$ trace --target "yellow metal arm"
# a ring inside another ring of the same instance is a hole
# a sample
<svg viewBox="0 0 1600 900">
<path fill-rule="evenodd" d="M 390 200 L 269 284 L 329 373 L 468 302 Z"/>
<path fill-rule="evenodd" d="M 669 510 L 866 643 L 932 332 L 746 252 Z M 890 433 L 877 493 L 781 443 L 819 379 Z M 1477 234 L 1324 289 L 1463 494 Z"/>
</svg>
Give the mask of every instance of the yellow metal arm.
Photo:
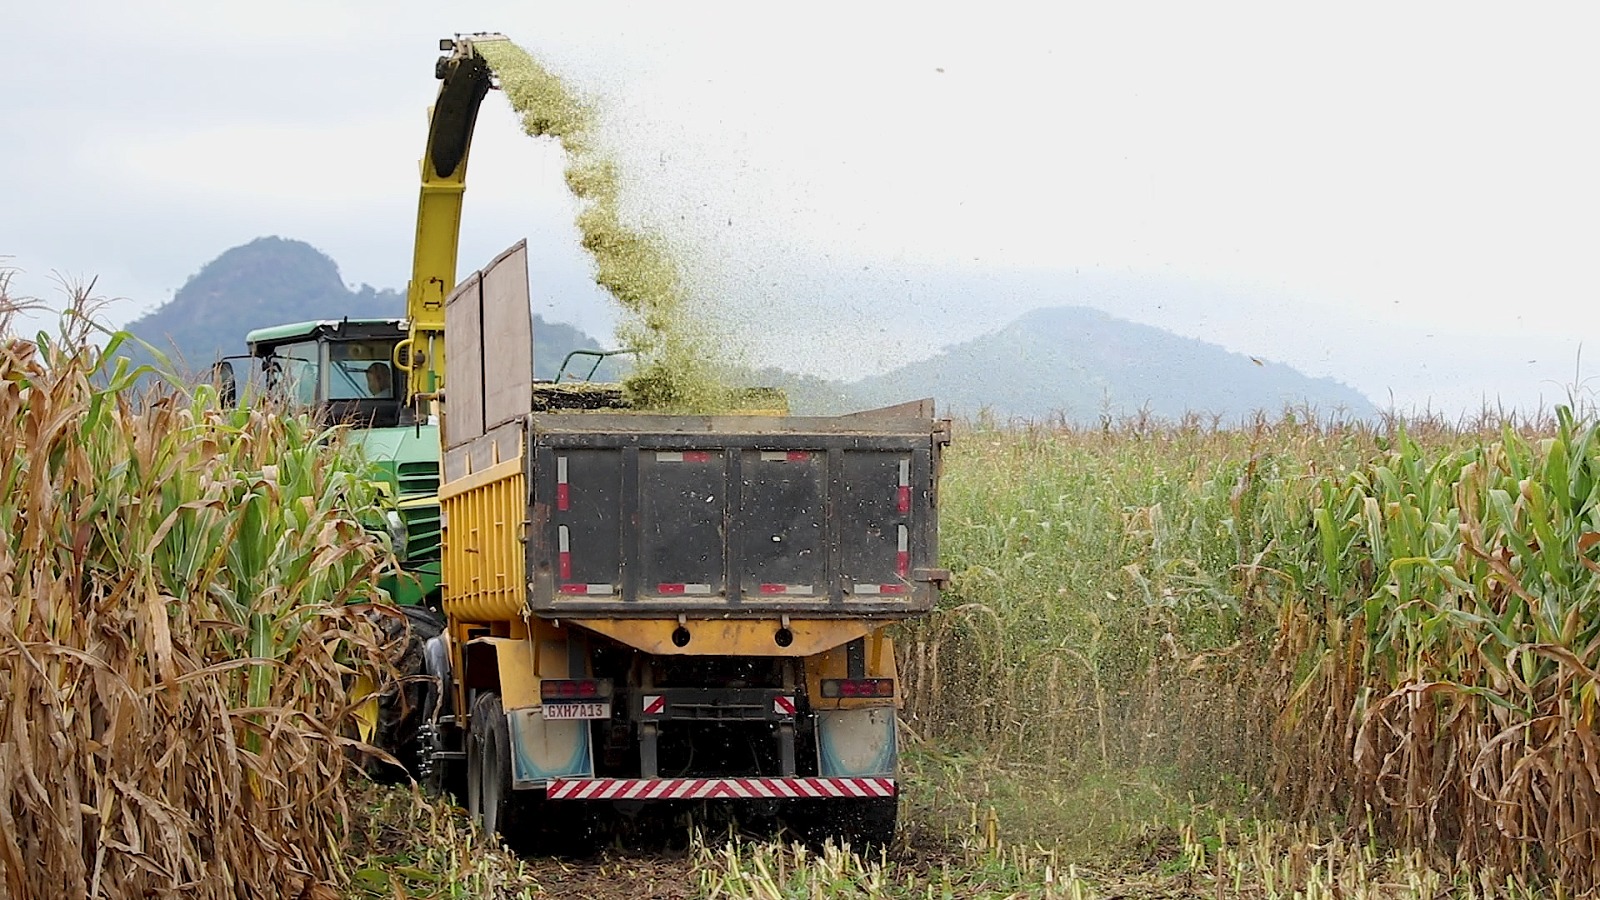
<svg viewBox="0 0 1600 900">
<path fill-rule="evenodd" d="M 474 50 L 474 43 L 506 39 L 501 35 L 477 35 L 442 40 L 440 49 L 450 52 L 438 60 L 435 73 L 442 83 L 430 116 L 429 136 L 421 165 L 421 181 L 412 273 L 407 292 L 408 337 L 397 353 L 396 363 L 408 372 L 407 397 L 422 412 L 443 388 L 444 358 L 444 303 L 455 283 L 461 212 L 470 143 L 481 102 L 492 84 L 488 63 Z"/>
</svg>

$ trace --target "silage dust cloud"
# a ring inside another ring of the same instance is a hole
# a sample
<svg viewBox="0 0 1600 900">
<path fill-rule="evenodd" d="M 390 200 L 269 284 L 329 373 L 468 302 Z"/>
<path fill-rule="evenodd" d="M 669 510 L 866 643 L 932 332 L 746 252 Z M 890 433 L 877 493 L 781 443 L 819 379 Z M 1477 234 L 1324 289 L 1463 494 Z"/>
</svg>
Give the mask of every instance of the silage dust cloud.
<svg viewBox="0 0 1600 900">
<path fill-rule="evenodd" d="M 577 219 L 583 245 L 596 260 L 596 281 L 614 297 L 627 314 L 618 328 L 618 339 L 639 353 L 638 365 L 624 383 L 631 402 L 638 407 L 683 412 L 711 412 L 726 406 L 728 392 L 719 384 L 702 326 L 693 319 L 680 273 L 663 240 L 622 221 L 617 173 L 614 164 L 595 139 L 592 111 L 557 77 L 511 41 L 480 42 L 476 47 L 498 77 L 502 90 L 520 116 L 527 135 L 556 137 L 567 155 L 566 182 L 581 206 Z"/>
</svg>

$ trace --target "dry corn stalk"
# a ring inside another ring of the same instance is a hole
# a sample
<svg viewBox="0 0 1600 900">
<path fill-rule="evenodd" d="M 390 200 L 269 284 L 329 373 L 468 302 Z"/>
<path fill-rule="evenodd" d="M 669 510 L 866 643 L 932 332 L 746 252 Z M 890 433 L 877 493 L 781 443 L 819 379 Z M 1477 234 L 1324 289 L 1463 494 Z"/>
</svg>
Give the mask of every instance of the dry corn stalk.
<svg viewBox="0 0 1600 900">
<path fill-rule="evenodd" d="M 371 487 L 306 419 L 259 409 L 218 409 L 212 391 L 162 388 L 136 403 L 134 371 L 111 361 L 122 335 L 97 350 L 88 306 L 81 297 L 63 316 L 60 335 L 31 341 L 11 336 L 15 311 L 0 277 L 0 604 L 0 868 L 7 897 L 313 897 L 337 880 L 337 853 L 348 817 L 344 799 L 346 683 L 374 657 L 372 625 L 348 601 L 371 595 L 382 552 L 351 515 L 372 501 Z"/>
</svg>

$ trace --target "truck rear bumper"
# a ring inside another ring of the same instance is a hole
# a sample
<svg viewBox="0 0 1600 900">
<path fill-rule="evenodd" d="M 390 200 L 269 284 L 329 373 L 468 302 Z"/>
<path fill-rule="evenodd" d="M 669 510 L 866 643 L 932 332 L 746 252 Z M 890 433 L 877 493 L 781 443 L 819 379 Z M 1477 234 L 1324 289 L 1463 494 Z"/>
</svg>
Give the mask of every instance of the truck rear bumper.
<svg viewBox="0 0 1600 900">
<path fill-rule="evenodd" d="M 674 800 L 707 799 L 813 799 L 891 797 L 897 793 L 896 780 L 888 777 L 759 777 L 755 778 L 554 778 L 549 782 L 547 796 L 553 800 Z"/>
</svg>

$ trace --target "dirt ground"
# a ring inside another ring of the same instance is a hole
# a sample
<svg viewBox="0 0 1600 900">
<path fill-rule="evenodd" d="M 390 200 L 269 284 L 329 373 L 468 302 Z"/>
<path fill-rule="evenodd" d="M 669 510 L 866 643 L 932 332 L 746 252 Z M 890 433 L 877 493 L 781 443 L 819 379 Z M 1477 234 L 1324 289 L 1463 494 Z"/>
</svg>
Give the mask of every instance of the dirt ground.
<svg viewBox="0 0 1600 900">
<path fill-rule="evenodd" d="M 862 861 L 820 866 L 818 847 L 804 852 L 810 875 L 799 878 L 797 858 L 785 834 L 762 829 L 734 834 L 727 821 L 710 821 L 698 816 L 639 817 L 625 821 L 563 822 L 533 846 L 486 847 L 459 808 L 400 788 L 376 788 L 364 793 L 370 817 L 355 836 L 351 898 L 522 897 L 683 900 L 707 896 L 926 897 L 1032 897 L 1171 898 L 1216 895 L 1214 875 L 1180 864 L 1182 849 L 1176 833 L 1165 827 L 1124 843 L 1068 858 L 1036 846 L 988 844 L 969 818 L 922 809 L 903 819 L 899 836 L 887 852 Z M 876 890 L 866 883 L 874 876 L 883 881 Z M 1256 896 L 1246 889 L 1233 896 Z"/>
</svg>

